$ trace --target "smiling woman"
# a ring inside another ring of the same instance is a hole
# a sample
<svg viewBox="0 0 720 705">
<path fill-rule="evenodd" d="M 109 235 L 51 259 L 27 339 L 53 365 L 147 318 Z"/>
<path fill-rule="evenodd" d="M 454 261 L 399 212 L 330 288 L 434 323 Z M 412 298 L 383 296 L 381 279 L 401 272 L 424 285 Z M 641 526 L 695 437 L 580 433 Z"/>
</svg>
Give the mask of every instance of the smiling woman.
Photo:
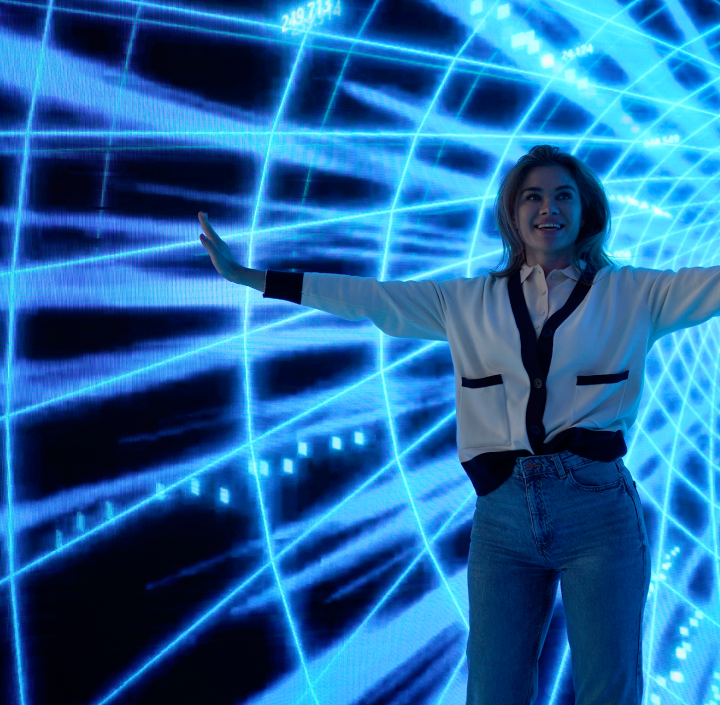
<svg viewBox="0 0 720 705">
<path fill-rule="evenodd" d="M 593 273 L 614 262 L 604 248 L 610 233 L 611 216 L 609 203 L 602 185 L 593 171 L 577 158 L 550 145 L 537 145 L 519 160 L 505 176 L 499 189 L 495 205 L 497 223 L 503 242 L 505 268 L 488 272 L 495 277 L 511 276 L 526 263 L 530 266 L 541 265 L 546 274 L 556 268 L 560 269 L 572 264 L 579 274 L 583 269 L 583 261 Z M 537 225 L 553 223 L 563 226 L 560 230 L 540 230 Z"/>
<path fill-rule="evenodd" d="M 517 232 L 525 244 L 526 263 L 530 266 L 541 265 L 546 275 L 555 269 L 562 269 L 570 265 L 572 254 L 582 222 L 582 207 L 576 183 L 568 171 L 562 166 L 545 166 L 532 169 L 527 175 L 521 187 L 513 220 Z"/>
<path fill-rule="evenodd" d="M 285 300 L 354 321 L 368 319 L 388 336 L 448 342 L 454 366 L 458 458 L 478 494 L 468 557 L 469 616 L 467 705 L 534 701 L 538 687 L 538 662 L 560 582 L 572 657 L 573 679 L 578 702 L 611 702 L 615 705 L 641 705 L 643 692 L 642 625 L 651 572 L 648 538 L 636 485 L 622 458 L 627 452 L 625 439 L 638 414 L 648 352 L 660 337 L 720 315 L 720 267 L 683 269 L 676 272 L 616 265 L 604 251 L 610 224 L 609 204 L 600 181 L 583 162 L 548 145 L 539 145 L 522 157 L 503 179 L 495 206 L 509 265 L 501 272 L 440 281 L 389 281 L 330 273 L 262 271 L 241 266 L 201 212 L 202 240 L 218 272 L 229 280 L 262 291 L 264 298 Z"/>
</svg>

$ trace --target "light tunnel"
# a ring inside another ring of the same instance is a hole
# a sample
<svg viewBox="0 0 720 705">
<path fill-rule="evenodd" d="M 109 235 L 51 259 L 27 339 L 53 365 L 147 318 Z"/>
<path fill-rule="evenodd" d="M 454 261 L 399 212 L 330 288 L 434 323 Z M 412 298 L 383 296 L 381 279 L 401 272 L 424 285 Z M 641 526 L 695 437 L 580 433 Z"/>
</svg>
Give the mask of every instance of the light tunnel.
<svg viewBox="0 0 720 705">
<path fill-rule="evenodd" d="M 626 265 L 663 270 L 720 265 L 720 3 L 715 0 L 631 1 L 341 0 L 280 4 L 249 0 L 173 3 L 114 0 L 0 0 L 0 274 L 3 432 L 0 701 L 22 705 L 189 704 L 310 705 L 463 704 L 467 678 L 467 556 L 475 493 L 457 458 L 453 369 L 447 343 L 387 337 L 368 321 L 352 322 L 233 285 L 218 276 L 198 239 L 201 209 L 245 266 L 283 271 L 340 273 L 386 280 L 470 278 L 499 263 L 503 249 L 491 209 L 503 174 L 534 144 L 550 143 L 582 159 L 601 177 L 612 207 L 611 253 Z M 720 701 L 720 390 L 720 327 L 713 320 L 662 338 L 650 351 L 641 408 L 624 459 L 639 487 L 652 551 L 652 574 L 643 632 L 645 705 L 706 705 Z M 575 702 L 560 593 L 540 661 L 539 705 Z"/>
</svg>

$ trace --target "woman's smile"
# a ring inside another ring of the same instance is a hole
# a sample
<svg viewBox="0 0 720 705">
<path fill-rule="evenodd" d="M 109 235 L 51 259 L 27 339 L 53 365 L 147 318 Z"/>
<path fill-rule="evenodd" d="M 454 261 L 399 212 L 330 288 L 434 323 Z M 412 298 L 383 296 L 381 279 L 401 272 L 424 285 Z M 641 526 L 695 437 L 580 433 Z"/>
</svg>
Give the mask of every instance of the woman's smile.
<svg viewBox="0 0 720 705">
<path fill-rule="evenodd" d="M 540 262 L 544 268 L 564 268 L 570 264 L 574 246 L 582 223 L 582 207 L 577 184 L 566 168 L 556 165 L 551 166 L 536 167 L 530 170 L 520 188 L 517 201 L 515 223 L 519 235 L 525 245 L 526 261 L 531 267 Z"/>
</svg>

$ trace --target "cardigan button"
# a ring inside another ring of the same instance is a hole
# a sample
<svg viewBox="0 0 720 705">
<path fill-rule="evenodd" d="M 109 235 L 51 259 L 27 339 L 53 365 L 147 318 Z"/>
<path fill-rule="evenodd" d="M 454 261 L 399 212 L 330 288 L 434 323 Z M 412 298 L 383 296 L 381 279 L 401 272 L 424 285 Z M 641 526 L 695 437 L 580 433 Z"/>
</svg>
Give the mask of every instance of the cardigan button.
<svg viewBox="0 0 720 705">
<path fill-rule="evenodd" d="M 538 435 L 541 431 L 540 427 L 536 425 L 534 425 L 530 427 L 530 430 L 531 434 L 536 435 Z"/>
<path fill-rule="evenodd" d="M 534 381 L 534 386 L 538 389 L 542 387 L 542 381 L 540 378 L 536 378 Z"/>
<path fill-rule="evenodd" d="M 548 328 L 544 328 L 542 332 L 542 335 L 545 337 L 550 337 L 552 336 L 554 332 L 553 330 Z"/>
</svg>

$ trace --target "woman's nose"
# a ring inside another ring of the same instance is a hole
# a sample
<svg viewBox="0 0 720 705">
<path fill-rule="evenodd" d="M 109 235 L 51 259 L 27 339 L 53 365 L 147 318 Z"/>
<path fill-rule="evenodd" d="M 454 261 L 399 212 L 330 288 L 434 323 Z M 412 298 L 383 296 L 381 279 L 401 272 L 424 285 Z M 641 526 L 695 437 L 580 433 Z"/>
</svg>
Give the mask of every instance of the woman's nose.
<svg viewBox="0 0 720 705">
<path fill-rule="evenodd" d="M 545 213 L 549 212 L 554 213 L 559 213 L 559 209 L 554 201 L 544 201 L 541 209 L 541 213 Z"/>
</svg>

